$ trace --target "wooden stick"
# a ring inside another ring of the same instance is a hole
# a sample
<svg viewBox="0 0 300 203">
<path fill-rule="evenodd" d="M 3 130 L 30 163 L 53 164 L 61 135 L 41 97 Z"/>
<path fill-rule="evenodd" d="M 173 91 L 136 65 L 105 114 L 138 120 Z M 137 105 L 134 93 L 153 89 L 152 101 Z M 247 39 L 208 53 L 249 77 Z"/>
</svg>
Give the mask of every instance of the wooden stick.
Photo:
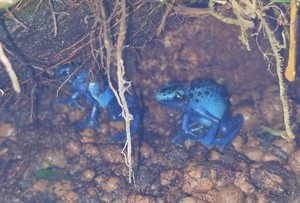
<svg viewBox="0 0 300 203">
<path fill-rule="evenodd" d="M 290 40 L 289 51 L 288 64 L 285 71 L 285 76 L 288 81 L 293 82 L 295 79 L 296 72 L 295 69 L 296 65 L 297 45 L 297 36 L 298 18 L 297 13 L 298 7 L 296 4 L 296 0 L 291 0 L 290 22 Z"/>
<path fill-rule="evenodd" d="M 14 89 L 16 93 L 20 93 L 21 91 L 19 82 L 16 74 L 15 73 L 9 60 L 5 54 L 3 48 L 2 49 L 2 44 L 0 44 L 0 60 L 3 64 L 9 76 L 12 83 L 13 89 Z"/>
</svg>

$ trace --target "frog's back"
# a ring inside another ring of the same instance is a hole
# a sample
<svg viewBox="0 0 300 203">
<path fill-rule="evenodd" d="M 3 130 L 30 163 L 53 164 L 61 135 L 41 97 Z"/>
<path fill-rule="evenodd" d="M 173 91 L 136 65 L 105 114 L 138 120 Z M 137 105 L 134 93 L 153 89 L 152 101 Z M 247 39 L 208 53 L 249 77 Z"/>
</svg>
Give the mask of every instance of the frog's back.
<svg viewBox="0 0 300 203">
<path fill-rule="evenodd" d="M 204 109 L 210 113 L 214 116 L 218 118 L 222 118 L 229 105 L 228 97 L 225 88 L 221 85 L 212 80 L 208 79 L 200 79 L 198 80 L 193 80 L 191 83 L 189 94 L 189 103 L 191 108 L 195 111 L 201 111 Z"/>
</svg>

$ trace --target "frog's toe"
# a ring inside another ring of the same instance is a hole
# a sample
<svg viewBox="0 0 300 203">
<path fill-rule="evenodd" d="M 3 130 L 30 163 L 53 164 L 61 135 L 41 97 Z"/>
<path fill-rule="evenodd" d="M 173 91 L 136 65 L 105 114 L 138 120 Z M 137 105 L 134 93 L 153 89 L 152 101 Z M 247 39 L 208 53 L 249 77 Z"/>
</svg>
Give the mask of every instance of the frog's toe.
<svg viewBox="0 0 300 203">
<path fill-rule="evenodd" d="M 88 120 L 85 122 L 79 123 L 78 126 L 83 129 L 86 128 L 100 129 L 99 128 L 99 127 L 96 122 L 97 121 L 92 120 Z"/>
<path fill-rule="evenodd" d="M 66 104 L 68 105 L 70 109 L 78 109 L 85 110 L 85 107 L 80 104 L 77 100 L 72 98 L 66 99 L 59 99 L 61 98 L 57 99 L 56 98 L 55 103 L 60 105 L 62 104 Z"/>
<path fill-rule="evenodd" d="M 78 103 L 79 102 L 73 102 L 75 103 L 70 103 L 69 105 L 70 109 L 79 109 L 83 111 L 85 110 L 85 107 Z"/>
<path fill-rule="evenodd" d="M 225 147 L 234 139 L 237 134 L 232 134 L 232 135 L 222 138 L 218 138 L 213 141 L 210 146 L 220 146 L 219 151 L 222 152 L 223 152 Z"/>
<path fill-rule="evenodd" d="M 183 145 L 184 140 L 188 138 L 188 135 L 182 132 L 182 133 L 179 134 L 172 138 L 172 143 L 176 145 L 178 147 L 182 147 Z"/>
<path fill-rule="evenodd" d="M 69 104 L 73 102 L 74 102 L 74 100 L 69 98 L 67 99 L 66 99 L 59 98 L 55 99 L 55 104 L 59 104 L 57 105 L 64 104 Z"/>
</svg>

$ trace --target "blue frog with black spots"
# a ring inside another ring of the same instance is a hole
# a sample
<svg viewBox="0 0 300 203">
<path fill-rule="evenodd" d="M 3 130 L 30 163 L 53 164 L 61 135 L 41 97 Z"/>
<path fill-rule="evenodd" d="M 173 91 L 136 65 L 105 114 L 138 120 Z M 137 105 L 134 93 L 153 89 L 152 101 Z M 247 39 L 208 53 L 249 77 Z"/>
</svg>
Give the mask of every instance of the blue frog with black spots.
<svg viewBox="0 0 300 203">
<path fill-rule="evenodd" d="M 233 138 L 237 135 L 241 128 L 243 123 L 243 117 L 241 114 L 232 117 L 229 111 L 230 104 L 226 90 L 223 86 L 210 79 L 196 79 L 189 82 L 170 82 L 165 84 L 157 91 L 156 98 L 159 103 L 166 106 L 179 110 L 183 113 L 183 117 L 181 129 L 181 132 L 172 139 L 172 142 L 178 146 L 181 146 L 185 139 L 202 143 L 206 147 L 220 145 L 220 151 L 223 151 L 226 145 L 231 142 Z"/>
<path fill-rule="evenodd" d="M 122 110 L 118 103 L 116 98 L 113 92 L 109 86 L 107 80 L 106 76 L 102 75 L 101 82 L 95 82 L 90 80 L 87 70 L 79 71 L 76 75 L 70 72 L 75 68 L 71 66 L 75 64 L 65 64 L 53 70 L 54 74 L 56 78 L 60 78 L 61 81 L 66 81 L 66 84 L 71 88 L 72 92 L 71 97 L 65 99 L 59 98 L 55 101 L 60 104 L 68 104 L 72 108 L 79 108 L 83 110 L 85 109 L 79 102 L 81 98 L 85 99 L 91 106 L 91 111 L 88 117 L 85 122 L 79 124 L 79 127 L 84 128 L 86 127 L 99 128 L 97 121 L 100 109 L 105 109 L 109 117 L 112 121 L 125 121 L 121 114 Z M 126 92 L 125 96 L 130 113 L 133 115 L 133 121 L 131 125 L 131 133 L 137 133 L 139 127 L 140 121 L 140 110 L 133 96 Z M 120 131 L 122 132 L 117 133 L 112 136 L 111 140 L 115 140 L 119 139 L 126 140 L 126 135 L 125 131 Z"/>
</svg>

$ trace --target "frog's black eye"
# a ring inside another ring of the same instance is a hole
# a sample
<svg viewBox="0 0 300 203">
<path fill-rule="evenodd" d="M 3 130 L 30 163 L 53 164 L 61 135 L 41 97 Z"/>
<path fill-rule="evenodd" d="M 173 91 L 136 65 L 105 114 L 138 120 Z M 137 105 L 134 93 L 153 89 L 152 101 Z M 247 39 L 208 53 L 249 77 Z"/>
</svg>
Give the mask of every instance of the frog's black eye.
<svg viewBox="0 0 300 203">
<path fill-rule="evenodd" d="M 181 97 L 181 96 L 177 91 L 175 94 L 175 99 L 180 99 Z"/>
<path fill-rule="evenodd" d="M 71 72 L 70 67 L 66 67 L 62 69 L 61 72 L 65 75 L 70 75 L 70 70 Z"/>
<path fill-rule="evenodd" d="M 178 92 L 176 92 L 175 95 L 174 100 L 179 101 L 183 101 L 185 98 L 186 97 Z"/>
</svg>

